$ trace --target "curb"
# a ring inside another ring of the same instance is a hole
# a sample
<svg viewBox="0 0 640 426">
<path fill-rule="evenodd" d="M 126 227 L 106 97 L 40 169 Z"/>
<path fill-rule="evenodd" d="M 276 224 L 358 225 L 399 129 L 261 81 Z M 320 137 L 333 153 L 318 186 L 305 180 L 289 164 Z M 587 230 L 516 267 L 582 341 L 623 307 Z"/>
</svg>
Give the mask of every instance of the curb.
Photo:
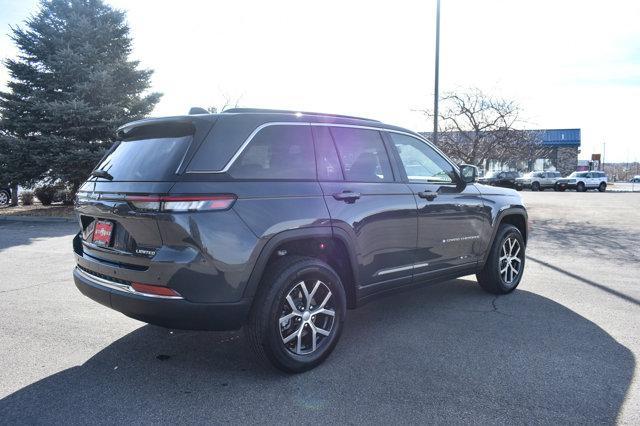
<svg viewBox="0 0 640 426">
<path fill-rule="evenodd" d="M 0 216 L 0 222 L 29 222 L 52 223 L 76 223 L 76 218 L 52 217 L 30 216 Z"/>
</svg>

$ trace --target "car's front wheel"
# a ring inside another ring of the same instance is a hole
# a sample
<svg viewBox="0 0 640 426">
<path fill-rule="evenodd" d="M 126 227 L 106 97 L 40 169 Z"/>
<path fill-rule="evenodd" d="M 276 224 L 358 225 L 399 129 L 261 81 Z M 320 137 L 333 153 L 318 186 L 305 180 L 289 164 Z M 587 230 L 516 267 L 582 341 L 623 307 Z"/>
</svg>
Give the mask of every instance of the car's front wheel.
<svg viewBox="0 0 640 426">
<path fill-rule="evenodd" d="M 288 256 L 280 259 L 271 266 L 263 278 L 255 298 L 246 330 L 249 343 L 260 360 L 269 362 L 278 369 L 291 373 L 298 373 L 314 368 L 325 360 L 335 347 L 341 333 L 346 312 L 346 297 L 340 278 L 330 266 L 320 260 L 308 257 Z"/>
<path fill-rule="evenodd" d="M 584 183 L 582 182 L 578 182 L 576 187 L 576 191 L 579 192 L 586 192 L 586 187 Z"/>
<path fill-rule="evenodd" d="M 478 282 L 485 291 L 495 294 L 505 294 L 514 290 L 520 282 L 524 271 L 525 257 L 525 244 L 521 233 L 517 227 L 509 224 L 501 224 L 498 230 L 486 262 L 483 268 L 477 275 Z"/>
<path fill-rule="evenodd" d="M 599 186 L 598 187 L 598 191 L 601 192 L 605 192 L 607 186 L 605 182 L 601 182 Z"/>
</svg>

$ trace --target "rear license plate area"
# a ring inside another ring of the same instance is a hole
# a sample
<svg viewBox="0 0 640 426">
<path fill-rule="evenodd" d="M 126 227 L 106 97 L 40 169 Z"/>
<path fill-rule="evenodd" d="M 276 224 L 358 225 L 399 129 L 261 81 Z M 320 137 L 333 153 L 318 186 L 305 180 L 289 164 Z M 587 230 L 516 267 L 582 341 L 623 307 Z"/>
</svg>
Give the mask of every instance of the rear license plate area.
<svg viewBox="0 0 640 426">
<path fill-rule="evenodd" d="M 92 242 L 96 245 L 104 247 L 110 246 L 112 238 L 113 230 L 113 223 L 109 221 L 100 220 L 96 221 L 93 233 Z"/>
</svg>

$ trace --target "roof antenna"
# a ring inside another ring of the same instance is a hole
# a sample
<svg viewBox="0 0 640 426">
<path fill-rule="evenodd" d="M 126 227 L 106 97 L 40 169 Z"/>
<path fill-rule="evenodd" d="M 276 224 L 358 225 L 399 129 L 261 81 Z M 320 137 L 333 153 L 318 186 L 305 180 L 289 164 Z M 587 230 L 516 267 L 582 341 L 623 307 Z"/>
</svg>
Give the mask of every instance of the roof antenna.
<svg viewBox="0 0 640 426">
<path fill-rule="evenodd" d="M 189 111 L 189 115 L 204 114 L 209 114 L 209 113 L 206 109 L 199 107 L 191 107 Z"/>
</svg>

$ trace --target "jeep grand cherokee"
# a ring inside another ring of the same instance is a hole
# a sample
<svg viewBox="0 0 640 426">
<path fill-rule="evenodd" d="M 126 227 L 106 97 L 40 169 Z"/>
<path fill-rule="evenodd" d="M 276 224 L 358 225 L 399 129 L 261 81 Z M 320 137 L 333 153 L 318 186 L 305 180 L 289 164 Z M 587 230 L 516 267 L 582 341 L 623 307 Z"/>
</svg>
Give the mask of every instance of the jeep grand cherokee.
<svg viewBox="0 0 640 426">
<path fill-rule="evenodd" d="M 235 109 L 219 114 L 202 114 L 137 121 L 119 128 L 118 140 L 82 186 L 75 205 L 81 229 L 73 243 L 77 265 L 73 274 L 78 289 L 93 300 L 141 321 L 171 328 L 214 330 L 245 328 L 251 346 L 260 358 L 287 372 L 300 372 L 317 366 L 332 352 L 344 327 L 345 313 L 378 295 L 410 286 L 475 274 L 481 287 L 494 294 L 511 293 L 523 278 L 528 217 L 520 197 L 514 190 L 476 184 L 476 167 L 455 164 L 429 142 L 410 130 L 367 119 L 334 115 L 270 110 Z"/>
</svg>

